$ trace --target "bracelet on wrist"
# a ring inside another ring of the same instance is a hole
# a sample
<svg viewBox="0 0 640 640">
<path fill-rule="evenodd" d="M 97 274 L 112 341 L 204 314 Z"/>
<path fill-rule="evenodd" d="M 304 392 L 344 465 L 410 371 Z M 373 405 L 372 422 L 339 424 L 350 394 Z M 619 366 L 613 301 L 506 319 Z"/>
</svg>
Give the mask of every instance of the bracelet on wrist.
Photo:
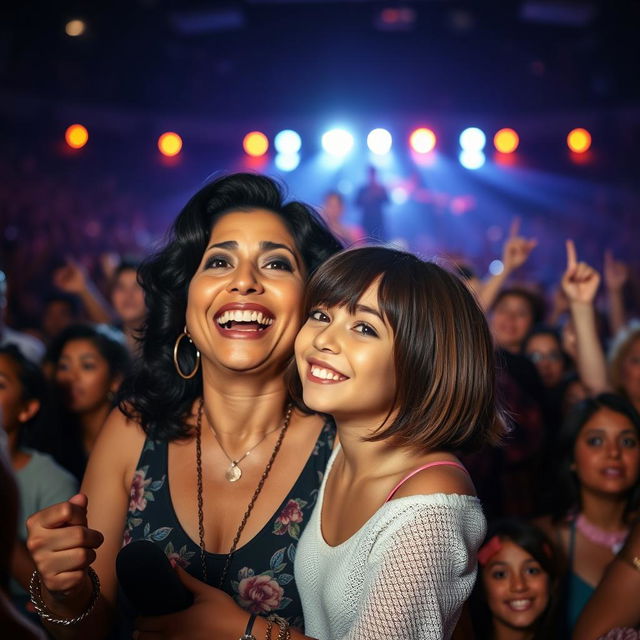
<svg viewBox="0 0 640 640">
<path fill-rule="evenodd" d="M 96 572 L 89 566 L 88 573 L 92 583 L 92 594 L 91 599 L 85 610 L 80 614 L 72 618 L 61 618 L 49 610 L 45 604 L 42 595 L 42 584 L 39 570 L 34 570 L 30 579 L 29 586 L 29 593 L 31 601 L 37 613 L 42 620 L 55 624 L 66 626 L 71 626 L 79 623 L 88 617 L 94 609 L 100 594 L 100 581 Z"/>
<path fill-rule="evenodd" d="M 274 622 L 278 625 L 279 629 L 277 640 L 290 640 L 291 636 L 289 624 L 285 619 L 273 613 L 268 619 Z"/>
<path fill-rule="evenodd" d="M 271 618 L 267 618 L 267 625 L 265 637 L 265 640 L 272 640 L 271 634 L 273 627 L 274 622 Z"/>
</svg>

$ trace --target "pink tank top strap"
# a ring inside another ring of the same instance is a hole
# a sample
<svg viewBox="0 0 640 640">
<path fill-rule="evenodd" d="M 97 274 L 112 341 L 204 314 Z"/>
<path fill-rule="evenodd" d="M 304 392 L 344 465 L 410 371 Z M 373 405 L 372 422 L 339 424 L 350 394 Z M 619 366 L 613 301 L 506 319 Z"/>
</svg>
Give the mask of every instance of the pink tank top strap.
<svg viewBox="0 0 640 640">
<path fill-rule="evenodd" d="M 460 463 L 452 461 L 436 461 L 423 465 L 412 471 L 399 482 L 391 491 L 385 501 L 385 503 L 389 501 L 403 484 L 412 477 L 418 473 L 428 468 L 439 466 L 453 466 L 461 469 L 468 474 L 467 469 Z"/>
</svg>

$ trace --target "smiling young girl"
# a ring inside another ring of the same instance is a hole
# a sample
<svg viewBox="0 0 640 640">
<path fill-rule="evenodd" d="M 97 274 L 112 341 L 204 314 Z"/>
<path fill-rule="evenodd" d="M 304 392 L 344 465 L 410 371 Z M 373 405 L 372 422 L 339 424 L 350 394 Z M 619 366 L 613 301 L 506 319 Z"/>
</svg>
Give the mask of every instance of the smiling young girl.
<svg viewBox="0 0 640 640">
<path fill-rule="evenodd" d="M 540 529 L 525 521 L 506 517 L 491 524 L 484 543 L 478 553 L 480 572 L 472 600 L 473 619 L 476 636 L 486 640 L 550 640 L 556 636 L 557 583 L 558 569 L 552 546 Z"/>
<path fill-rule="evenodd" d="M 477 550 L 484 536 L 485 520 L 471 480 L 454 453 L 498 440 L 504 427 L 494 402 L 494 368 L 492 343 L 484 316 L 470 293 L 458 279 L 433 263 L 424 262 L 408 253 L 381 247 L 366 247 L 345 252 L 329 260 L 312 278 L 306 294 L 307 321 L 297 337 L 295 350 L 299 379 L 293 383 L 308 408 L 335 417 L 340 443 L 331 457 L 312 517 L 299 543 L 294 573 L 301 592 L 307 635 L 324 640 L 378 638 L 450 638 L 463 604 L 474 584 Z"/>
</svg>

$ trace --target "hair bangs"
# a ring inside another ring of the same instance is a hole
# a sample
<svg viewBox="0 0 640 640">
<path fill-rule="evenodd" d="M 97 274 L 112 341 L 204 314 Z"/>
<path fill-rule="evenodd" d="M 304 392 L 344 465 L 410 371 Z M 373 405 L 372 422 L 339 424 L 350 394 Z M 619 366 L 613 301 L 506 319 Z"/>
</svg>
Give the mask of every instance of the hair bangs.
<svg viewBox="0 0 640 640">
<path fill-rule="evenodd" d="M 385 265 L 373 259 L 367 262 L 364 268 L 357 256 L 350 251 L 346 251 L 333 257 L 324 265 L 322 270 L 312 277 L 306 291 L 305 300 L 305 308 L 308 312 L 313 306 L 320 305 L 328 307 L 346 307 L 350 313 L 354 313 L 362 295 L 373 283 L 376 279 L 385 273 Z M 383 303 L 378 293 L 379 302 Z M 384 312 L 383 305 L 380 309 Z"/>
</svg>

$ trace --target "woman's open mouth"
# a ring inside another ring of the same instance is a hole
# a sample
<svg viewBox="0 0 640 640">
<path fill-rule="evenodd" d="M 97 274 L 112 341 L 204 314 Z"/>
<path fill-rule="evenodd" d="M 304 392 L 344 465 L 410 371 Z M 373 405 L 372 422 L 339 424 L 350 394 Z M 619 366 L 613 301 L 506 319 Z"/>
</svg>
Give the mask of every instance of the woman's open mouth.
<svg viewBox="0 0 640 640">
<path fill-rule="evenodd" d="M 233 338 L 250 338 L 259 337 L 272 326 L 275 319 L 274 315 L 266 308 L 260 305 L 252 304 L 237 304 L 235 305 L 225 305 L 219 310 L 215 316 L 216 325 L 221 334 Z"/>
</svg>

